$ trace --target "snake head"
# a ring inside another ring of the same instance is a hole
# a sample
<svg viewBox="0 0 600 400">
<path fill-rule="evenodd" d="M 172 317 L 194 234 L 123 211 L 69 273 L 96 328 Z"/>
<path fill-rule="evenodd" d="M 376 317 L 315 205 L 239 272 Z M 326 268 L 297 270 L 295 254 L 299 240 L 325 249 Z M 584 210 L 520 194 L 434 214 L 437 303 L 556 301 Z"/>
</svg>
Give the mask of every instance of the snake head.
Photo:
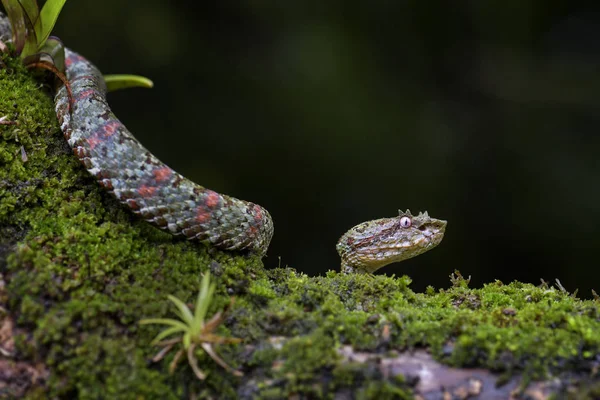
<svg viewBox="0 0 600 400">
<path fill-rule="evenodd" d="M 352 228 L 339 239 L 336 247 L 342 262 L 342 272 L 367 272 L 371 273 L 388 264 L 401 261 L 421 254 L 437 246 L 443 239 L 447 222 L 429 217 L 427 212 L 420 213 L 416 216 L 412 215 L 409 209 L 404 212 L 400 211 L 398 216 L 390 218 L 385 218 L 364 222 Z"/>
</svg>

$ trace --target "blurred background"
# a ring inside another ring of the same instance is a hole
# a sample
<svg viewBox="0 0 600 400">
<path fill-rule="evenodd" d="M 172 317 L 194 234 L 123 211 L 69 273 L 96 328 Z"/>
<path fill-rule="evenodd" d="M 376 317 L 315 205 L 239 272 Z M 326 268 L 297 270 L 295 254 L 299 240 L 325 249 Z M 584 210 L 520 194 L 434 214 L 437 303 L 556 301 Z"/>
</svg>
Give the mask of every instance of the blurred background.
<svg viewBox="0 0 600 400">
<path fill-rule="evenodd" d="M 135 73 L 149 77 L 156 83 L 153 90 L 134 89 L 110 94 L 113 110 L 146 147 L 174 169 L 206 187 L 260 204 L 271 212 L 277 229 L 265 263 L 268 267 L 289 266 L 313 276 L 340 267 L 335 242 L 347 229 L 364 220 L 396 215 L 398 209 L 428 210 L 431 215 L 449 221 L 445 239 L 438 248 L 417 258 L 383 268 L 380 273 L 412 276 L 414 291 L 450 286 L 448 275 L 457 268 L 477 286 L 498 279 L 506 283 L 515 280 L 534 283 L 559 279 L 566 288 L 590 299 L 592 288 L 600 289 L 600 4 L 566 0 L 414 1 L 331 2 L 232 0 L 195 1 L 189 0 L 69 0 L 54 31 L 65 43 L 97 64 L 104 73 Z"/>
</svg>

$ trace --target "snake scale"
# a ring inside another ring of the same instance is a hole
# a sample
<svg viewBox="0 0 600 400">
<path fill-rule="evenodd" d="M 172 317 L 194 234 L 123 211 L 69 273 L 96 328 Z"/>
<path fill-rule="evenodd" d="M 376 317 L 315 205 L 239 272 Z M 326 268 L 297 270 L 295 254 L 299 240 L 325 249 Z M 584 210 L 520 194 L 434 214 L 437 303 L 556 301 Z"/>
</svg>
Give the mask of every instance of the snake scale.
<svg viewBox="0 0 600 400">
<path fill-rule="evenodd" d="M 55 98 L 56 113 L 62 130 L 75 155 L 100 184 L 133 212 L 160 229 L 225 250 L 242 251 L 265 256 L 274 231 L 273 221 L 268 211 L 259 205 L 215 192 L 197 184 L 179 174 L 159 160 L 134 137 L 112 112 L 106 100 L 106 87 L 101 73 L 93 64 L 75 52 L 65 49 L 67 77 L 71 85 L 73 106 L 69 107 L 70 100 L 65 85 L 58 89 Z M 413 217 L 408 210 L 392 218 L 386 218 L 365 222 L 354 227 L 341 237 L 337 245 L 344 272 L 372 272 L 385 265 L 421 254 L 441 243 L 447 222 L 431 218 L 425 212 Z"/>
</svg>

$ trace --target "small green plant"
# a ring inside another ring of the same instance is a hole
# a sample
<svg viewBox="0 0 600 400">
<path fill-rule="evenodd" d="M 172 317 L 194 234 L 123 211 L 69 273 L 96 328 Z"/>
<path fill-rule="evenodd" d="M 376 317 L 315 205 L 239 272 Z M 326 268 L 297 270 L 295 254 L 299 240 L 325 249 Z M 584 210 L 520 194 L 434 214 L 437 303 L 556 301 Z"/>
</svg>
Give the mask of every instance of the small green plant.
<svg viewBox="0 0 600 400">
<path fill-rule="evenodd" d="M 56 38 L 50 37 L 51 32 L 66 0 L 47 0 L 41 10 L 38 5 L 36 0 L 1 0 L 11 24 L 13 37 L 14 53 L 24 59 L 26 64 L 34 60 L 47 56 L 57 64 L 59 70 L 64 70 L 64 52 L 62 52 L 63 58 L 60 60 L 54 60 L 61 55 L 55 51 L 56 47 L 63 44 Z M 5 44 L 2 48 L 6 49 Z"/>
<path fill-rule="evenodd" d="M 195 349 L 199 346 L 219 365 L 236 376 L 243 376 L 241 372 L 234 369 L 218 356 L 213 347 L 214 344 L 239 343 L 242 339 L 219 336 L 213 333 L 223 321 L 224 311 L 218 311 L 210 320 L 204 321 L 215 290 L 215 284 L 210 282 L 210 275 L 208 271 L 203 277 L 193 313 L 186 304 L 172 295 L 168 295 L 168 299 L 176 306 L 176 310 L 179 320 L 157 318 L 140 320 L 140 324 L 159 324 L 169 326 L 158 334 L 152 343 L 163 348 L 151 359 L 155 362 L 161 360 L 176 344 L 182 344 L 170 365 L 169 372 L 173 373 L 180 358 L 186 353 L 189 364 L 197 377 L 202 381 L 207 375 L 199 369 L 195 353 Z M 162 340 L 174 334 L 180 334 L 177 338 Z"/>
<path fill-rule="evenodd" d="M 69 93 L 69 98 L 72 98 L 69 85 L 65 73 L 65 53 L 64 46 L 60 39 L 50 35 L 66 0 L 47 0 L 40 10 L 36 0 L 1 0 L 7 14 L 12 30 L 12 43 L 14 48 L 12 54 L 20 57 L 27 68 L 42 68 L 50 71 L 64 83 Z M 149 88 L 153 87 L 152 81 L 147 78 L 135 75 L 105 75 L 105 80 L 109 91 L 132 87 L 144 87 Z M 0 40 L 0 52 L 9 53 L 9 47 Z"/>
<path fill-rule="evenodd" d="M 12 30 L 12 43 L 14 47 L 12 54 L 21 58 L 25 66 L 29 68 L 42 68 L 50 71 L 64 83 L 71 99 L 70 87 L 65 75 L 65 56 L 64 47 L 59 38 L 49 36 L 66 0 L 47 0 L 41 11 L 36 0 L 1 0 L 7 14 Z M 4 43 L 0 41 L 0 51 L 9 52 L 9 47 Z"/>
</svg>

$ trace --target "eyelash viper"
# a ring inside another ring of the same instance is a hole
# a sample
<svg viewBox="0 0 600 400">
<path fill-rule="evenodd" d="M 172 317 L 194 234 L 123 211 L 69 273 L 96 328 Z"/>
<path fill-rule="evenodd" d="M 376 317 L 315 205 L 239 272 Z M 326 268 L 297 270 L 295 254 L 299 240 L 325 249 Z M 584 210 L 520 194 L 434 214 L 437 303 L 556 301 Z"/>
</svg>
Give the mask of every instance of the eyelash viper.
<svg viewBox="0 0 600 400">
<path fill-rule="evenodd" d="M 75 154 L 97 181 L 133 212 L 158 228 L 226 250 L 244 251 L 264 256 L 273 235 L 273 222 L 267 210 L 256 204 L 218 193 L 194 183 L 167 166 L 141 145 L 112 112 L 106 100 L 106 87 L 100 71 L 85 58 L 65 48 L 67 77 L 70 83 L 73 97 L 73 109 L 69 109 L 69 98 L 65 86 L 59 88 L 55 98 L 56 112 L 63 132 Z M 396 217 L 364 222 L 349 230 L 338 242 L 337 249 L 341 257 L 343 272 L 373 272 L 384 265 L 418 255 L 436 246 L 443 238 L 446 222 L 430 218 L 426 212 L 413 217 L 408 210 Z"/>
</svg>

